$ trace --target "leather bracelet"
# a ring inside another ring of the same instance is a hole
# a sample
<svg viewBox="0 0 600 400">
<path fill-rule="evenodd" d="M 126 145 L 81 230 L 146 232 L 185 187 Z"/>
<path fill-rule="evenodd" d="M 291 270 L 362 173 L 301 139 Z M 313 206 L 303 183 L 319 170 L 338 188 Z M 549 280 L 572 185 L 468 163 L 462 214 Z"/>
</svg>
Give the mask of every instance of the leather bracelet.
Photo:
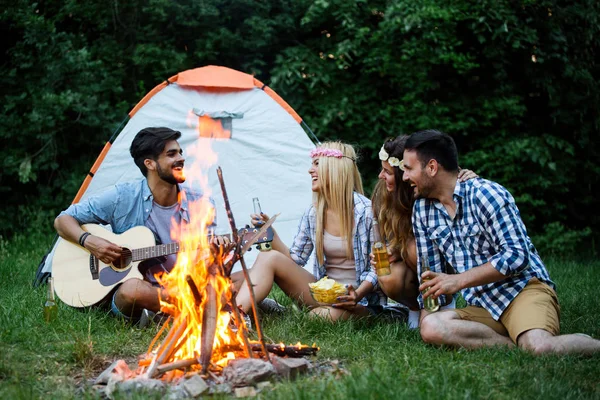
<svg viewBox="0 0 600 400">
<path fill-rule="evenodd" d="M 86 240 L 91 234 L 88 232 L 84 232 L 80 237 L 78 241 L 80 245 L 80 246 L 84 247 L 84 244 Z"/>
</svg>

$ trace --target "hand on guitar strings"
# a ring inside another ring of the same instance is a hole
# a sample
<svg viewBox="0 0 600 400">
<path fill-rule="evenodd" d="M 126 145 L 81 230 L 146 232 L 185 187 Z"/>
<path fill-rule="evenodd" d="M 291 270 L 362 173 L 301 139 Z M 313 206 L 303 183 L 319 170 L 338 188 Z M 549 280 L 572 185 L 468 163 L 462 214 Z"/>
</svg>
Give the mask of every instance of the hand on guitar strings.
<svg viewBox="0 0 600 400">
<path fill-rule="evenodd" d="M 211 249 L 214 255 L 218 255 L 222 258 L 224 262 L 226 262 L 226 258 L 232 250 L 236 247 L 236 243 L 234 243 L 226 236 L 215 236 L 210 239 Z"/>
<path fill-rule="evenodd" d="M 93 255 L 98 259 L 105 264 L 110 264 L 114 262 L 120 258 L 122 253 L 122 248 L 119 246 L 109 241 L 98 236 L 93 235 L 89 235 L 84 244 L 86 249 Z"/>
</svg>

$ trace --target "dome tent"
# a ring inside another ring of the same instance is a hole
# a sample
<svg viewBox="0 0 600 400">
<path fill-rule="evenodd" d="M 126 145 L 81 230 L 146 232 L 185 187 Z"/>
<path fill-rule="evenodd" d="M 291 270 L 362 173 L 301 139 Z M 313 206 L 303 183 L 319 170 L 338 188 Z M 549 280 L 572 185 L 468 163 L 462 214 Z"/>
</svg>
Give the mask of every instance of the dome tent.
<svg viewBox="0 0 600 400">
<path fill-rule="evenodd" d="M 230 232 L 216 171 L 217 165 L 222 167 L 231 207 L 239 228 L 246 224 L 253 209 L 253 197 L 259 197 L 263 212 L 271 215 L 281 213 L 276 222 L 276 229 L 284 242 L 290 243 L 297 229 L 298 221 L 311 200 L 311 183 L 307 172 L 310 166 L 309 152 L 315 147 L 308 134 L 317 142 L 316 137 L 295 111 L 270 88 L 250 75 L 224 67 L 208 66 L 181 72 L 155 87 L 131 110 L 122 126 L 105 145 L 72 202 L 75 203 L 100 193 L 118 183 L 142 179 L 142 175 L 128 151 L 134 137 L 143 128 L 155 126 L 169 127 L 182 133 L 179 143 L 183 149 L 187 167 L 195 163 L 195 155 L 185 150 L 193 146 L 209 146 L 219 159 L 208 171 L 208 183 L 217 207 L 217 234 Z M 52 248 L 40 263 L 36 277 L 36 285 L 44 282 L 51 273 L 53 252 L 61 238 L 57 238 Z M 248 265 L 252 264 L 257 252 L 251 252 L 246 256 Z"/>
</svg>

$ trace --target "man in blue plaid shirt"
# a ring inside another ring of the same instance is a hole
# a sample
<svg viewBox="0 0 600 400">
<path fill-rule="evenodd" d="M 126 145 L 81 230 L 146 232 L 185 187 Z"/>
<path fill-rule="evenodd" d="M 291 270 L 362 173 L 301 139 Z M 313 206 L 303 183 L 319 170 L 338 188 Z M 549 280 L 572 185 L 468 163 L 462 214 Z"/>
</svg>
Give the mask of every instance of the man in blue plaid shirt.
<svg viewBox="0 0 600 400">
<path fill-rule="evenodd" d="M 456 145 L 449 135 L 433 130 L 415 132 L 407 141 L 403 158 L 404 180 L 412 184 L 416 200 L 413 210 L 413 227 L 417 245 L 419 274 L 430 281 L 423 281 L 419 289 L 424 294 L 418 299 L 422 306 L 423 297 L 439 298 L 444 302 L 444 295 L 453 295 L 460 291 L 467 303 L 466 308 L 428 314 L 421 320 L 421 337 L 427 343 L 473 348 L 498 345 L 518 346 L 536 353 L 592 353 L 600 351 L 600 341 L 583 334 L 559 335 L 559 321 L 560 311 L 553 283 L 529 237 L 514 200 L 510 193 L 499 184 L 483 179 L 475 179 L 462 182 L 457 181 L 458 161 Z M 422 258 L 429 260 L 431 271 L 422 272 Z"/>
</svg>

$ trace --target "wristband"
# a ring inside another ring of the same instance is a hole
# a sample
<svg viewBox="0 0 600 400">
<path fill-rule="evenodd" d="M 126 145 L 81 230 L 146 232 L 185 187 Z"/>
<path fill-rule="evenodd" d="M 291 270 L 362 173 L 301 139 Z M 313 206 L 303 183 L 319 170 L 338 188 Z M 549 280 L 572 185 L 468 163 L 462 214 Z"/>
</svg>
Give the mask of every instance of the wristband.
<svg viewBox="0 0 600 400">
<path fill-rule="evenodd" d="M 80 246 L 84 247 L 84 244 L 86 240 L 91 234 L 88 232 L 84 232 L 80 237 L 78 241 L 80 245 Z"/>
</svg>

